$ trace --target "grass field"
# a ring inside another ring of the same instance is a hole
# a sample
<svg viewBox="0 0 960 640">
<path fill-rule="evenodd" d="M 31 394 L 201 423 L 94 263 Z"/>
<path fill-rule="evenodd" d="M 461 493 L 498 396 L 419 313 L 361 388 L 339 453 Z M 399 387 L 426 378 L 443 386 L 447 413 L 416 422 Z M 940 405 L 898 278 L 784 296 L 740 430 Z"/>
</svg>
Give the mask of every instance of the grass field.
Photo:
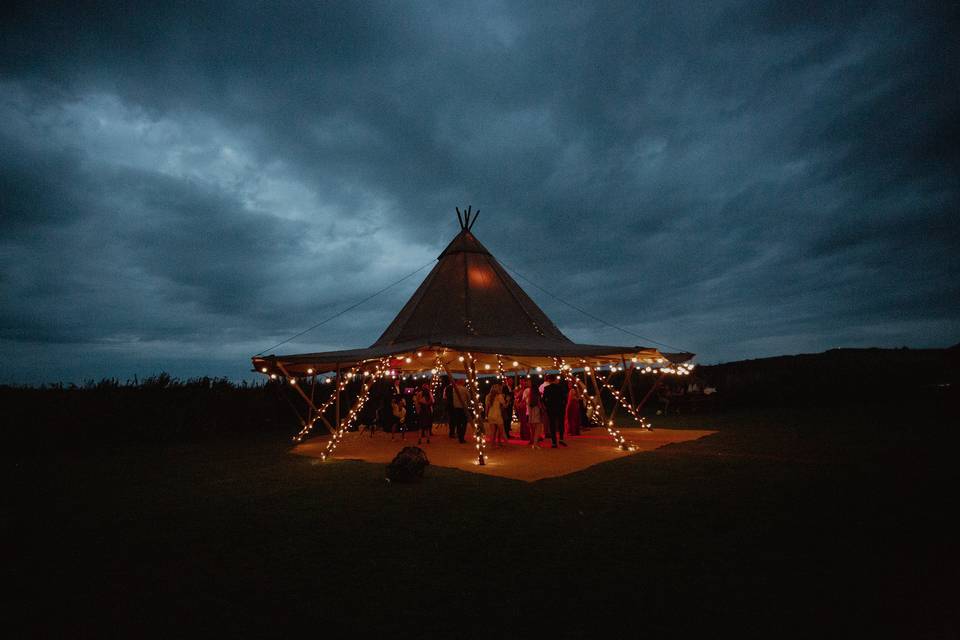
<svg viewBox="0 0 960 640">
<path fill-rule="evenodd" d="M 956 637 L 956 530 L 950 523 L 956 503 L 955 453 L 949 417 L 852 408 L 825 411 L 772 410 L 664 418 L 660 425 L 720 429 L 718 434 L 531 484 L 432 467 L 418 486 L 386 485 L 382 465 L 338 461 L 322 464 L 288 454 L 289 443 L 274 436 L 243 436 L 175 446 L 130 446 L 92 451 L 59 450 L 23 458 L 7 451 L 13 505 L 4 525 L 16 540 L 7 583 L 14 586 L 12 622 L 32 636 L 291 635 L 300 628 L 319 635 L 343 632 L 368 634 L 509 637 L 549 633 L 557 637 L 634 636 L 679 636 L 732 631 L 741 636 L 862 635 L 881 632 L 918 637 Z"/>
</svg>

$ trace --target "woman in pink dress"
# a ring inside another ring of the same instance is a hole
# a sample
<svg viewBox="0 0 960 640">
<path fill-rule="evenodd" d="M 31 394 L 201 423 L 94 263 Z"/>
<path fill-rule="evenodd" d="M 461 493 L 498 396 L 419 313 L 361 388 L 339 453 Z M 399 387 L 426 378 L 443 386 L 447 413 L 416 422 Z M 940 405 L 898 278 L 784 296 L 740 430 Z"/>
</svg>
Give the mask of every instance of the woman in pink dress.
<svg viewBox="0 0 960 640">
<path fill-rule="evenodd" d="M 576 436 L 581 434 L 581 409 L 579 391 L 576 385 L 570 384 L 565 414 L 565 426 L 566 434 Z"/>
<path fill-rule="evenodd" d="M 527 406 L 529 395 L 528 391 L 529 389 L 528 381 L 523 377 L 514 392 L 514 408 L 521 426 L 520 431 L 520 438 L 524 440 L 530 440 L 530 435 Z"/>
</svg>

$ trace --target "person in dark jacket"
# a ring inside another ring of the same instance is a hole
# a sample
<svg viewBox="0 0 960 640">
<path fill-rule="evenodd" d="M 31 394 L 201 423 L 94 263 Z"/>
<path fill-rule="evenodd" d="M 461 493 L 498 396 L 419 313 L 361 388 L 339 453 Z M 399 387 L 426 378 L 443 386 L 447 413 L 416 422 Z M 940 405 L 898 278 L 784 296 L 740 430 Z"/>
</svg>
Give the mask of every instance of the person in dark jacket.
<svg viewBox="0 0 960 640">
<path fill-rule="evenodd" d="M 510 378 L 504 378 L 503 392 L 507 397 L 504 398 L 504 406 L 502 410 L 502 414 L 505 434 L 506 439 L 509 440 L 513 413 L 514 395 Z"/>
<path fill-rule="evenodd" d="M 455 413 L 454 400 L 454 381 L 448 377 L 443 393 L 443 398 L 448 422 L 449 430 L 448 434 L 450 439 L 457 438 L 457 432 L 458 414 Z"/>
<path fill-rule="evenodd" d="M 553 448 L 558 447 L 558 438 L 560 445 L 567 446 L 564 440 L 564 420 L 567 401 L 567 386 L 556 376 L 551 376 L 550 380 L 543 393 L 543 402 L 546 407 L 549 421 L 549 430 Z"/>
</svg>

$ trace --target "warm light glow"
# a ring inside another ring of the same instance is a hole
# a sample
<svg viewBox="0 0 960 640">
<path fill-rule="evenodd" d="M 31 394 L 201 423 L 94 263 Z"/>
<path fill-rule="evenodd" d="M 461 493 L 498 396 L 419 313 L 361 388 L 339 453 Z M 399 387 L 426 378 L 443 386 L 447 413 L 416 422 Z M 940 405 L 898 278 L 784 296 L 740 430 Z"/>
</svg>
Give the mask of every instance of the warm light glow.
<svg viewBox="0 0 960 640">
<path fill-rule="evenodd" d="M 468 268 L 468 277 L 470 286 L 483 289 L 492 286 L 495 280 L 495 276 L 492 270 L 488 267 L 473 266 L 473 265 Z"/>
<path fill-rule="evenodd" d="M 459 356 L 458 360 L 461 362 L 465 361 L 463 356 Z"/>
<path fill-rule="evenodd" d="M 408 357 L 404 359 L 406 363 L 410 363 L 412 362 L 412 358 Z"/>
<path fill-rule="evenodd" d="M 519 362 L 517 361 L 513 361 L 512 364 L 513 367 L 517 367 L 519 366 Z"/>
<path fill-rule="evenodd" d="M 313 374 L 314 372 L 315 371 L 311 368 L 308 368 L 307 370 L 307 374 Z"/>
<path fill-rule="evenodd" d="M 484 367 L 485 370 L 489 370 L 491 368 L 489 364 L 485 364 Z"/>
<path fill-rule="evenodd" d="M 271 379 L 277 379 L 277 375 L 275 374 L 271 374 Z"/>
<path fill-rule="evenodd" d="M 422 357 L 422 352 L 417 352 L 417 357 Z"/>
<path fill-rule="evenodd" d="M 267 373 L 268 370 L 265 366 L 263 369 L 262 367 L 262 372 L 265 373 Z"/>
<path fill-rule="evenodd" d="M 538 366 L 537 368 L 536 366 L 536 370 L 537 372 L 541 372 L 543 371 L 542 367 Z"/>
</svg>

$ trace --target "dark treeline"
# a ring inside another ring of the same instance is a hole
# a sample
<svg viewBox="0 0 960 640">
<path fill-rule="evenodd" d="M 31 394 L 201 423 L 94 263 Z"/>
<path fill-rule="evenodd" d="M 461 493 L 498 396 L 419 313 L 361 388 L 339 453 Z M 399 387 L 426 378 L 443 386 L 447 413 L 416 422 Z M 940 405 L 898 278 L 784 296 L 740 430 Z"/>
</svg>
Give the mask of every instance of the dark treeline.
<svg viewBox="0 0 960 640">
<path fill-rule="evenodd" d="M 960 347 L 945 349 L 836 349 L 821 353 L 767 358 L 696 367 L 690 376 L 666 376 L 658 382 L 658 374 L 633 374 L 631 396 L 637 404 L 647 396 L 654 384 L 658 385 L 649 396 L 642 410 L 643 414 L 653 418 L 660 411 L 676 414 L 699 413 L 758 407 L 839 407 L 849 405 L 899 404 L 908 406 L 934 403 L 947 408 L 960 405 Z M 611 385 L 620 390 L 625 373 L 603 374 Z M 610 408 L 613 399 L 605 393 L 605 405 Z M 703 391 L 709 388 L 716 391 L 707 395 Z"/>
<path fill-rule="evenodd" d="M 717 388 L 716 401 L 725 407 L 766 406 L 790 407 L 818 405 L 823 406 L 884 402 L 907 403 L 956 398 L 960 376 L 960 345 L 945 349 L 835 349 L 820 353 L 740 361 L 697 368 L 695 372 L 704 382 Z"/>
<path fill-rule="evenodd" d="M 162 373 L 142 380 L 123 383 L 113 379 L 87 382 L 81 385 L 45 385 L 38 387 L 0 386 L 0 399 L 3 409 L 4 437 L 8 445 L 39 448 L 48 447 L 78 448 L 128 442 L 173 442 L 205 437 L 257 432 L 276 433 L 279 438 L 296 433 L 299 425 L 293 406 L 303 415 L 303 403 L 281 384 L 270 382 L 263 384 L 233 383 L 226 379 L 211 378 L 179 379 Z"/>
</svg>

